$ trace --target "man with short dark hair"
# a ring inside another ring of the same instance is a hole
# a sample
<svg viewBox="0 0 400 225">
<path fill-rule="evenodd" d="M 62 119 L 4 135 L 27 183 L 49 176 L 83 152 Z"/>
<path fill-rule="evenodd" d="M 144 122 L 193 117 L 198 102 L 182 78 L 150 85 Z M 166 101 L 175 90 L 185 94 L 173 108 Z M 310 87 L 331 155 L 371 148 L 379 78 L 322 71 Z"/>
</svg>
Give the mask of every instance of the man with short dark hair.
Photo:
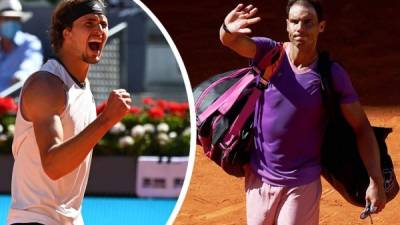
<svg viewBox="0 0 400 225">
<path fill-rule="evenodd" d="M 108 36 L 108 22 L 102 0 L 62 0 L 53 13 L 51 32 L 51 40 L 57 54 L 58 59 L 52 59 L 45 63 L 40 70 L 31 76 L 26 82 L 21 92 L 21 98 L 19 110 L 17 114 L 13 146 L 13 154 L 15 159 L 12 182 L 12 202 L 8 217 L 7 224 L 26 223 L 52 225 L 83 225 L 83 220 L 81 214 L 81 206 L 88 178 L 91 159 L 92 149 L 105 133 L 130 110 L 131 100 L 129 93 L 122 89 L 112 91 L 103 112 L 96 118 L 96 108 L 87 77 L 90 65 L 99 62 L 104 47 Z"/>
<path fill-rule="evenodd" d="M 319 34 L 324 31 L 326 24 L 323 15 L 321 3 L 317 0 L 289 0 L 287 8 L 288 17 L 286 21 L 289 42 L 284 43 L 284 50 L 286 54 L 282 61 L 277 73 L 272 77 L 268 77 L 268 87 L 261 96 L 256 106 L 254 123 L 255 129 L 255 148 L 252 152 L 250 166 L 246 168 L 246 191 L 247 223 L 253 225 L 314 225 L 319 223 L 319 205 L 321 193 L 320 170 L 320 151 L 327 119 L 323 109 L 321 91 L 321 80 L 316 68 L 318 59 L 317 42 Z M 376 213 L 384 208 L 386 200 L 383 185 L 383 178 L 381 173 L 378 146 L 369 122 L 361 107 L 356 93 L 345 70 L 338 63 L 333 63 L 331 70 L 334 89 L 340 96 L 340 104 L 342 113 L 354 130 L 361 156 L 370 176 L 370 184 L 366 193 L 366 201 L 371 204 L 372 211 Z M 275 41 L 264 37 L 248 37 L 247 34 L 251 33 L 249 26 L 260 21 L 260 17 L 254 17 L 258 9 L 253 6 L 240 4 L 227 15 L 220 30 L 220 38 L 222 43 L 242 56 L 252 59 L 252 65 L 256 65 L 266 53 L 279 43 Z"/>
</svg>

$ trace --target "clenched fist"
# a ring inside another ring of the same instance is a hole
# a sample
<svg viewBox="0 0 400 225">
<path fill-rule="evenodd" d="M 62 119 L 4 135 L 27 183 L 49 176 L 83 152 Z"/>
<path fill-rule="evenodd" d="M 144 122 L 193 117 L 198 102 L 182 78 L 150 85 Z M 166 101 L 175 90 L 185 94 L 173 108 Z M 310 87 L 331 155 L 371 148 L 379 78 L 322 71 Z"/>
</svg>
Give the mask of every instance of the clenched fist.
<svg viewBox="0 0 400 225">
<path fill-rule="evenodd" d="M 102 112 L 101 116 L 103 116 L 109 123 L 113 125 L 114 124 L 121 120 L 129 111 L 131 107 L 132 101 L 130 95 L 126 90 L 122 89 L 116 89 L 118 90 L 113 90 L 110 94 L 103 112 Z"/>
</svg>

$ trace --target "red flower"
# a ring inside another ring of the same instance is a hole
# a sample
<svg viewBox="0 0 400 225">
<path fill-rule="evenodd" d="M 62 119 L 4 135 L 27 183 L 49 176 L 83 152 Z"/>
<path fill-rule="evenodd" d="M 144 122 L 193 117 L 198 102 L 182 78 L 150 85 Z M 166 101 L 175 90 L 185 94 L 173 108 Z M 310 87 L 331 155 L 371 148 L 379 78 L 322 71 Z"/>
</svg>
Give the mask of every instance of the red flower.
<svg viewBox="0 0 400 225">
<path fill-rule="evenodd" d="M 184 103 L 170 102 L 169 106 L 172 114 L 181 117 L 185 117 L 189 107 L 188 103 Z"/>
<path fill-rule="evenodd" d="M 178 111 L 180 111 L 180 104 L 176 102 L 172 101 L 170 102 L 169 103 L 169 107 L 172 113 L 174 113 Z"/>
<path fill-rule="evenodd" d="M 158 100 L 156 104 L 158 107 L 164 110 L 169 110 L 169 102 L 166 100 Z"/>
<path fill-rule="evenodd" d="M 0 98 L 0 113 L 3 114 L 9 112 L 15 113 L 16 112 L 18 107 L 17 106 L 13 98 L 7 97 L 3 97 L 5 98 Z"/>
<path fill-rule="evenodd" d="M 181 104 L 181 106 L 182 110 L 187 111 L 189 110 L 189 103 L 187 102 L 185 102 Z"/>
<path fill-rule="evenodd" d="M 145 105 L 154 105 L 155 103 L 154 99 L 150 97 L 145 97 L 147 98 L 143 98 L 143 100 L 142 100 Z"/>
<path fill-rule="evenodd" d="M 164 112 L 161 108 L 157 107 L 152 107 L 154 108 L 149 109 L 148 113 L 150 117 L 150 118 L 155 119 L 162 119 L 164 116 Z"/>
<path fill-rule="evenodd" d="M 129 112 L 132 114 L 137 114 L 141 112 L 141 108 L 133 106 L 132 105 Z"/>
</svg>

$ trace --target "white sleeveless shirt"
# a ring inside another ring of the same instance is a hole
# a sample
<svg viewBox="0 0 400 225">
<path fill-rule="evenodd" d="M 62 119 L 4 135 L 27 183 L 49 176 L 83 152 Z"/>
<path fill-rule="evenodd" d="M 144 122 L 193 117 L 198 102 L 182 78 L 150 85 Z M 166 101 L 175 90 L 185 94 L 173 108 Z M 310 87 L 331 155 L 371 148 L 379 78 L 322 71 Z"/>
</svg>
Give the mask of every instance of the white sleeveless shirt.
<svg viewBox="0 0 400 225">
<path fill-rule="evenodd" d="M 13 169 L 12 180 L 12 201 L 7 223 L 9 224 L 16 223 L 36 222 L 48 225 L 83 225 L 81 213 L 81 205 L 88 179 L 92 152 L 87 155 L 86 159 L 73 171 L 58 180 L 53 180 L 48 177 L 42 167 L 39 150 L 36 141 L 32 123 L 24 119 L 19 109 L 18 111 L 16 121 L 14 138 L 12 147 L 13 155 L 15 160 Z M 64 140 L 76 135 L 92 122 L 96 117 L 96 110 L 94 100 L 89 85 L 88 81 L 86 81 L 86 87 L 82 88 L 77 85 L 62 65 L 57 60 L 49 60 L 42 66 L 41 71 L 46 71 L 58 77 L 65 84 L 67 99 L 67 104 L 65 110 L 61 116 L 61 120 L 64 134 Z"/>
</svg>

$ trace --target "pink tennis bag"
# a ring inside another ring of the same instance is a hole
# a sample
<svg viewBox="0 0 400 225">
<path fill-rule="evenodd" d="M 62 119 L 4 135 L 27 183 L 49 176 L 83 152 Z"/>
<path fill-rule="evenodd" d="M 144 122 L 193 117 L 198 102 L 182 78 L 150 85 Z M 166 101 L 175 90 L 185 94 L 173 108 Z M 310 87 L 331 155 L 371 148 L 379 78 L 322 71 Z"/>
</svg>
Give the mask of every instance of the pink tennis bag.
<svg viewBox="0 0 400 225">
<path fill-rule="evenodd" d="M 279 66 L 284 53 L 282 44 L 279 44 L 266 54 L 257 66 L 253 66 L 231 71 L 217 75 L 197 86 L 194 91 L 197 132 L 197 143 L 203 148 L 205 155 L 211 159 L 226 172 L 231 175 L 239 177 L 244 176 L 243 165 L 249 162 L 250 158 L 250 152 L 254 145 L 253 128 L 254 111 L 256 102 L 267 86 L 268 82 L 265 78 L 270 77 L 274 74 Z"/>
</svg>

